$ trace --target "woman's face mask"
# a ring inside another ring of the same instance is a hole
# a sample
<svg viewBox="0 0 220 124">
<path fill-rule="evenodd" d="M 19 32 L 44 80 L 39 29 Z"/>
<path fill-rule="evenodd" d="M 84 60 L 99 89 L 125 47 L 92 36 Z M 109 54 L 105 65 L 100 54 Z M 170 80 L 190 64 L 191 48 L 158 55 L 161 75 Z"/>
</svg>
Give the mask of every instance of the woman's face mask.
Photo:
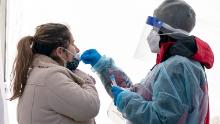
<svg viewBox="0 0 220 124">
<path fill-rule="evenodd" d="M 62 48 L 73 56 L 73 59 L 70 61 L 66 61 L 63 57 L 62 59 L 64 62 L 64 66 L 70 70 L 71 70 L 71 71 L 76 69 L 78 67 L 80 60 L 80 54 L 75 52 L 73 53 L 68 50 L 64 48 Z"/>
<path fill-rule="evenodd" d="M 77 53 L 73 58 L 73 60 L 69 62 L 66 62 L 65 67 L 69 69 L 70 70 L 74 70 L 78 67 L 80 60 L 79 54 Z M 79 57 L 76 57 L 77 56 Z"/>
</svg>

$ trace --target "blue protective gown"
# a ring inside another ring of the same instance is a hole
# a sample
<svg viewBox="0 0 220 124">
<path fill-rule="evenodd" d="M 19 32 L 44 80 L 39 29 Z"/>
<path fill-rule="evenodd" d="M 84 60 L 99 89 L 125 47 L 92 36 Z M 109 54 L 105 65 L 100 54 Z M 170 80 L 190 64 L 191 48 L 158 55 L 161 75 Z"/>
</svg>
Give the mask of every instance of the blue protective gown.
<svg viewBox="0 0 220 124">
<path fill-rule="evenodd" d="M 125 73 L 121 70 L 115 65 L 113 60 L 104 56 L 92 67 L 99 75 L 106 90 L 110 96 L 112 96 L 111 89 L 111 85 L 109 82 L 109 76 L 116 70 L 121 72 L 121 77 L 126 85 L 130 87 L 130 90 L 126 90 L 119 94 L 118 99 L 119 101 L 117 106 L 119 111 L 123 114 L 125 118 L 129 120 L 134 124 L 196 124 L 200 124 L 204 123 L 205 116 L 207 112 L 208 108 L 208 103 L 207 82 L 205 72 L 203 68 L 199 62 L 177 55 L 171 57 L 165 61 L 155 66 L 139 84 L 132 85 L 130 80 Z"/>
</svg>

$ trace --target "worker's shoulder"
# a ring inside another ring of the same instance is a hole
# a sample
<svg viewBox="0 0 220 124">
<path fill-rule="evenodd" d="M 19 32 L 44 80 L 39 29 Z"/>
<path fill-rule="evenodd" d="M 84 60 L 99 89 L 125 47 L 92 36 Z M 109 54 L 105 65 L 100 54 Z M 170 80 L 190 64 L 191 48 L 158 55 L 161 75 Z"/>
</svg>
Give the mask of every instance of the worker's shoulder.
<svg viewBox="0 0 220 124">
<path fill-rule="evenodd" d="M 165 62 L 174 63 L 178 63 L 176 64 L 180 63 L 179 64 L 181 63 L 182 64 L 190 62 L 191 60 L 185 57 L 178 55 L 174 55 L 176 56 L 173 56 L 166 60 L 168 61 Z"/>
<path fill-rule="evenodd" d="M 201 64 L 199 62 L 192 59 L 189 59 L 189 58 L 178 55 L 174 55 L 176 56 L 173 56 L 168 59 L 164 62 L 167 67 L 171 67 L 172 65 L 172 68 L 185 67 L 194 68 L 194 67 L 198 68 L 202 68 Z"/>
</svg>

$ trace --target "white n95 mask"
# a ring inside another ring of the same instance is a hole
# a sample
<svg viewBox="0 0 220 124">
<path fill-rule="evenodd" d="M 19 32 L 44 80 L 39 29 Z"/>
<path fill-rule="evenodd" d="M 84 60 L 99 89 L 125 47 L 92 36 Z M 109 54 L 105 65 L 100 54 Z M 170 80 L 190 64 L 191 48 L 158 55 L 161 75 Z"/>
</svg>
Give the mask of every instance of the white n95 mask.
<svg viewBox="0 0 220 124">
<path fill-rule="evenodd" d="M 148 44 L 152 53 L 159 53 L 160 49 L 159 47 L 160 37 L 157 31 L 153 30 L 152 29 L 147 38 Z"/>
</svg>

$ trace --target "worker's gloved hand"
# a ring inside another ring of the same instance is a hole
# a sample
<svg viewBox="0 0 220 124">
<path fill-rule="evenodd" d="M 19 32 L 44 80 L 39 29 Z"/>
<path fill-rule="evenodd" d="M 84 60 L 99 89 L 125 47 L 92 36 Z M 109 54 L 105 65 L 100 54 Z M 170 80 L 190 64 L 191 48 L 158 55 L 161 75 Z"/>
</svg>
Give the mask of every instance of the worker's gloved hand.
<svg viewBox="0 0 220 124">
<path fill-rule="evenodd" d="M 94 66 L 98 61 L 101 57 L 101 56 L 97 50 L 95 49 L 89 49 L 85 51 L 84 51 L 80 58 L 85 64 L 91 64 L 89 65 Z"/>
<path fill-rule="evenodd" d="M 112 86 L 112 89 L 111 89 L 114 99 L 114 105 L 117 105 L 118 101 L 119 102 L 117 98 L 119 94 L 123 91 L 125 91 L 123 89 L 117 86 Z"/>
</svg>

